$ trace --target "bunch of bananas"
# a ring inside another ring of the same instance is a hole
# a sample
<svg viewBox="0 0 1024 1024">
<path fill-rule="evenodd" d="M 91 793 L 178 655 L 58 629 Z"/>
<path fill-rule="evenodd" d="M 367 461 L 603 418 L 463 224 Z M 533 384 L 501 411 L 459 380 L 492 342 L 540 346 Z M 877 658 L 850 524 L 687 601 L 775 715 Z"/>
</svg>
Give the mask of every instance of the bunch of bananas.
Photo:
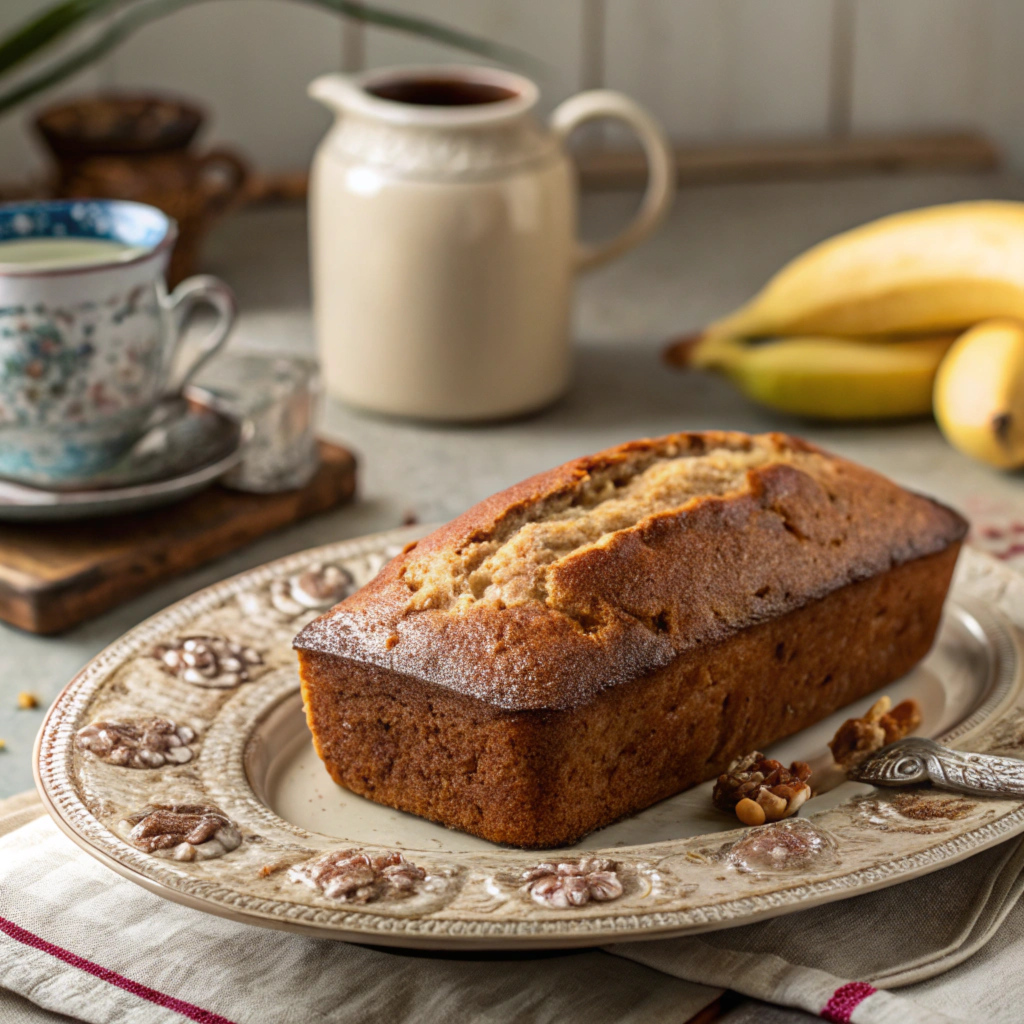
<svg viewBox="0 0 1024 1024">
<path fill-rule="evenodd" d="M 751 301 L 695 336 L 677 340 L 665 353 L 670 364 L 723 371 L 753 400 L 788 413 L 831 420 L 864 420 L 925 415 L 933 411 L 946 437 L 960 450 L 1004 469 L 1024 465 L 1024 203 L 988 201 L 944 205 L 888 216 L 816 245 L 781 269 Z"/>
</svg>

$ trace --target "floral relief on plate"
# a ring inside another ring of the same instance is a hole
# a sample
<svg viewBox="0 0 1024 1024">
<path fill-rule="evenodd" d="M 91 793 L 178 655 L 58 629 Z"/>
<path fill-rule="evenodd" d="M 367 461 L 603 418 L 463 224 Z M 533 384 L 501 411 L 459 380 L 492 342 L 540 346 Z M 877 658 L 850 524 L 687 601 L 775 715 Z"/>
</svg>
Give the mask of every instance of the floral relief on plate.
<svg viewBox="0 0 1024 1024">
<path fill-rule="evenodd" d="M 423 528 L 413 528 L 303 552 L 203 590 L 133 630 L 87 666 L 54 705 L 41 737 L 38 769 L 46 802 L 78 841 L 168 896 L 255 924 L 268 923 L 322 936 L 439 948 L 592 945 L 631 938 L 683 934 L 801 908 L 921 874 L 1024 829 L 1024 805 L 1011 800 L 976 800 L 922 790 L 885 794 L 857 786 L 852 796 L 818 811 L 813 799 L 794 817 L 771 825 L 602 849 L 600 831 L 581 850 L 533 852 L 498 847 L 425 850 L 403 840 L 401 827 L 375 845 L 312 832 L 279 818 L 245 772 L 258 724 L 298 690 L 298 677 L 291 639 L 300 624 L 369 579 Z M 953 598 L 985 601 L 995 615 L 1024 618 L 1024 600 L 1011 610 L 1015 594 L 1001 565 L 968 549 Z M 974 749 L 1024 713 L 1016 640 L 1003 638 L 1003 670 L 1013 682 L 987 720 L 972 724 Z M 164 763 L 139 771 L 144 749 Z M 145 721 L 172 723 L 148 738 Z M 122 739 L 109 723 L 129 723 Z"/>
</svg>

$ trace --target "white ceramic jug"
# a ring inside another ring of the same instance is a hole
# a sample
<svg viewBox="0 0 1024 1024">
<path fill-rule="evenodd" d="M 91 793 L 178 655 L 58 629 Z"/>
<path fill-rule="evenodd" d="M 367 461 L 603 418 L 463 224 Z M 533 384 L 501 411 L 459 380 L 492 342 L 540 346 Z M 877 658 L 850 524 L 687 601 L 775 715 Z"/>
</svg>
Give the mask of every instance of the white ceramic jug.
<svg viewBox="0 0 1024 1024">
<path fill-rule="evenodd" d="M 310 212 L 315 325 L 327 390 L 353 405 L 374 411 L 431 420 L 468 421 L 507 417 L 539 409 L 557 398 L 567 386 L 570 367 L 570 307 L 574 272 L 611 260 L 646 237 L 667 212 L 675 189 L 671 149 L 656 122 L 624 94 L 603 90 L 581 93 L 556 108 L 547 130 L 530 114 L 539 92 L 531 81 L 502 70 L 472 67 L 425 67 L 375 71 L 352 77 L 331 74 L 313 81 L 309 93 L 335 111 L 338 119 L 317 150 L 311 177 Z M 650 162 L 647 190 L 637 216 L 616 238 L 592 247 L 576 240 L 576 182 L 563 140 L 578 124 L 597 117 L 623 119 L 638 135 Z"/>
</svg>

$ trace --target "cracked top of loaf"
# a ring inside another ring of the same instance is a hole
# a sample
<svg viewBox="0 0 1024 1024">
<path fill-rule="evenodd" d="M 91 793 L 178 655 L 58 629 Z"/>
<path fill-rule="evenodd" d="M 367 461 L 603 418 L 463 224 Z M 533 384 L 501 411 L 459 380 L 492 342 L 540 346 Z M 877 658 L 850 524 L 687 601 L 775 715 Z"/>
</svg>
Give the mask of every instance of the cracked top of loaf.
<svg viewBox="0 0 1024 1024">
<path fill-rule="evenodd" d="M 601 691 L 661 667 L 682 652 L 794 610 L 841 587 L 961 541 L 968 525 L 953 510 L 906 490 L 874 472 L 787 435 L 705 432 L 636 441 L 567 463 L 495 495 L 402 552 L 365 587 L 307 626 L 294 641 L 297 648 L 372 664 L 443 686 L 508 710 L 574 707 Z"/>
</svg>

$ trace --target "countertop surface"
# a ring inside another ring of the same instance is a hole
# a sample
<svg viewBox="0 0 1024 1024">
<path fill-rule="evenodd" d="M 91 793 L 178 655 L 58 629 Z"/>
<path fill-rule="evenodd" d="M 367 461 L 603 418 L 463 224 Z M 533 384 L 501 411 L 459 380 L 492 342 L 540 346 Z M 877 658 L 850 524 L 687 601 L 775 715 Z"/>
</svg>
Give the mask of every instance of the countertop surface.
<svg viewBox="0 0 1024 1024">
<path fill-rule="evenodd" d="M 681 192 L 669 221 L 653 239 L 620 261 L 580 279 L 576 314 L 577 362 L 573 385 L 562 401 L 536 417 L 482 428 L 425 426 L 356 414 L 328 400 L 321 433 L 351 446 L 361 458 L 361 495 L 356 503 L 278 533 L 182 577 L 65 634 L 43 639 L 0 624 L 0 775 L 0 797 L 32 786 L 31 746 L 48 704 L 81 666 L 128 628 L 194 590 L 263 562 L 303 548 L 393 527 L 410 514 L 424 522 L 446 520 L 494 491 L 567 459 L 633 438 L 684 429 L 720 428 L 794 431 L 971 514 L 987 510 L 1012 516 L 1015 506 L 1024 514 L 1024 476 L 997 473 L 952 451 L 930 420 L 871 426 L 809 424 L 756 408 L 719 378 L 673 372 L 660 364 L 659 351 L 668 336 L 695 328 L 746 300 L 786 259 L 835 232 L 899 209 L 966 198 L 1024 198 L 1024 180 L 982 176 L 927 176 L 689 188 Z M 205 269 L 224 278 L 237 290 L 242 314 L 232 345 L 236 348 L 309 354 L 313 349 L 306 265 L 305 215 L 299 208 L 251 210 L 225 223 L 209 241 Z M 627 194 L 598 194 L 583 199 L 583 222 L 588 238 L 610 233 L 630 215 L 637 199 Z M 24 690 L 39 698 L 39 708 L 19 711 L 17 697 Z"/>
</svg>

